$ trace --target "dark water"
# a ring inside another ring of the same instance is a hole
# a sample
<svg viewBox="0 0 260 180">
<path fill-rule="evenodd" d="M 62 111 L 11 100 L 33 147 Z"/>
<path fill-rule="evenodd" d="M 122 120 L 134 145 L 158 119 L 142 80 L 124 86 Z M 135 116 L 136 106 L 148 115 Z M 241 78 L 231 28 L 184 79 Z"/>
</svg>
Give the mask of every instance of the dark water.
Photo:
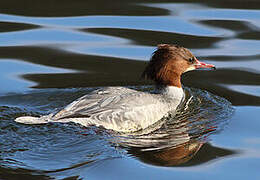
<svg viewBox="0 0 260 180">
<path fill-rule="evenodd" d="M 143 1 L 117 0 L 109 2 L 104 0 L 88 1 L 48 0 L 44 1 L 22 0 L 1 0 L 0 5 L 0 156 L 0 179 L 144 179 L 259 179 L 260 135 L 259 131 L 260 79 L 259 69 L 260 25 L 260 1 L 256 0 L 245 1 L 241 0 L 209 1 L 171 1 L 167 0 L 157 1 L 153 0 Z M 181 79 L 186 88 L 186 100 L 176 117 L 169 117 L 159 122 L 149 129 L 132 135 L 119 134 L 94 127 L 85 128 L 75 124 L 24 125 L 13 122 L 14 118 L 23 115 L 42 115 L 58 110 L 75 99 L 99 87 L 121 85 L 146 91 L 150 89 L 150 82 L 140 79 L 140 75 L 152 52 L 158 43 L 176 43 L 190 49 L 200 60 L 214 64 L 219 68 L 215 71 L 197 71 L 186 73 Z"/>
</svg>

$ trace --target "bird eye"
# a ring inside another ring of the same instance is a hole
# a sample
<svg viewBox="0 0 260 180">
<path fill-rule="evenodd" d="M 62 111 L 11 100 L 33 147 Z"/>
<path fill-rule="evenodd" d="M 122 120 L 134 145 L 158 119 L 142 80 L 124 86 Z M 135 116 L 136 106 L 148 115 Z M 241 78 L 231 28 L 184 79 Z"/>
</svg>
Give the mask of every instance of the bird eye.
<svg viewBox="0 0 260 180">
<path fill-rule="evenodd" d="M 188 61 L 191 63 L 195 62 L 195 59 L 192 57 L 191 59 L 190 57 Z"/>
</svg>

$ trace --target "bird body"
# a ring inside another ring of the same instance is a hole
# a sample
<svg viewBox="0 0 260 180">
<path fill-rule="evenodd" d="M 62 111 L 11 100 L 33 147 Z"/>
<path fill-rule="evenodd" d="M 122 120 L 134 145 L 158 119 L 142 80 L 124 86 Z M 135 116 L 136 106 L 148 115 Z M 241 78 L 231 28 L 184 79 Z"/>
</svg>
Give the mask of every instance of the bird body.
<svg viewBox="0 0 260 180">
<path fill-rule="evenodd" d="M 64 123 L 69 122 L 74 122 L 86 126 L 94 125 L 120 132 L 135 132 L 146 128 L 168 115 L 168 113 L 174 113 L 184 97 L 184 93 L 181 84 L 181 74 L 190 70 L 193 70 L 197 68 L 211 68 L 215 66 L 199 62 L 190 52 L 190 51 L 182 47 L 163 44 L 165 45 L 159 45 L 157 50 L 154 53 L 142 76 L 155 81 L 156 85 L 156 88 L 154 92 L 144 92 L 124 87 L 109 87 L 97 90 L 74 101 L 59 112 L 40 117 L 33 117 L 27 116 L 16 118 L 16 122 L 28 124 L 38 124 L 52 122 L 60 122 Z"/>
</svg>

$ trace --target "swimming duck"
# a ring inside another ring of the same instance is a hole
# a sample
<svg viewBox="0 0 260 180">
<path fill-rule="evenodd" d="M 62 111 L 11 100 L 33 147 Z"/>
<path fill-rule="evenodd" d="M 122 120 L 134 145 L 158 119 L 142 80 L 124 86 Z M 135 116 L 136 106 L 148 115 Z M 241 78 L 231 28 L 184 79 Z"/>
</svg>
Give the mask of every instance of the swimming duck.
<svg viewBox="0 0 260 180">
<path fill-rule="evenodd" d="M 27 124 L 39 124 L 51 122 L 62 122 L 60 123 L 73 122 L 78 123 L 84 126 L 91 126 L 89 125 L 101 126 L 105 128 L 120 132 L 135 132 L 146 128 L 165 117 L 170 113 L 174 113 L 184 98 L 184 93 L 181 82 L 181 75 L 186 72 L 200 68 L 215 68 L 213 64 L 208 64 L 198 61 L 196 57 L 187 49 L 178 45 L 160 44 L 154 52 L 151 58 L 142 74 L 142 77 L 153 80 L 155 83 L 155 92 L 144 92 L 124 87 L 108 87 L 96 90 L 91 93 L 77 99 L 60 111 L 40 117 L 23 116 L 15 119 L 16 122 Z"/>
</svg>

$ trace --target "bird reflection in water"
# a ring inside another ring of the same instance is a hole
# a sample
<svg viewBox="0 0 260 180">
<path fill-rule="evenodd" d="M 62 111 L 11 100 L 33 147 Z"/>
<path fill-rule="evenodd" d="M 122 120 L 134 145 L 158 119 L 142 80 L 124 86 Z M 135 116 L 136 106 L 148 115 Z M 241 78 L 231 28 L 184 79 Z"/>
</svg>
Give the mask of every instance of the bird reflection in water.
<svg viewBox="0 0 260 180">
<path fill-rule="evenodd" d="M 228 118 L 232 115 L 234 110 L 229 102 L 224 99 L 204 91 L 196 89 L 185 88 L 185 92 L 186 96 L 184 101 L 178 109 L 177 114 L 172 114 L 150 127 L 134 134 L 121 134 L 112 139 L 115 143 L 127 149 L 128 153 L 129 154 L 136 157 L 146 163 L 159 166 L 189 166 L 203 163 L 217 158 L 233 154 L 236 152 L 212 146 L 208 143 L 211 134 L 214 134 L 221 131 L 227 123 Z"/>
</svg>

